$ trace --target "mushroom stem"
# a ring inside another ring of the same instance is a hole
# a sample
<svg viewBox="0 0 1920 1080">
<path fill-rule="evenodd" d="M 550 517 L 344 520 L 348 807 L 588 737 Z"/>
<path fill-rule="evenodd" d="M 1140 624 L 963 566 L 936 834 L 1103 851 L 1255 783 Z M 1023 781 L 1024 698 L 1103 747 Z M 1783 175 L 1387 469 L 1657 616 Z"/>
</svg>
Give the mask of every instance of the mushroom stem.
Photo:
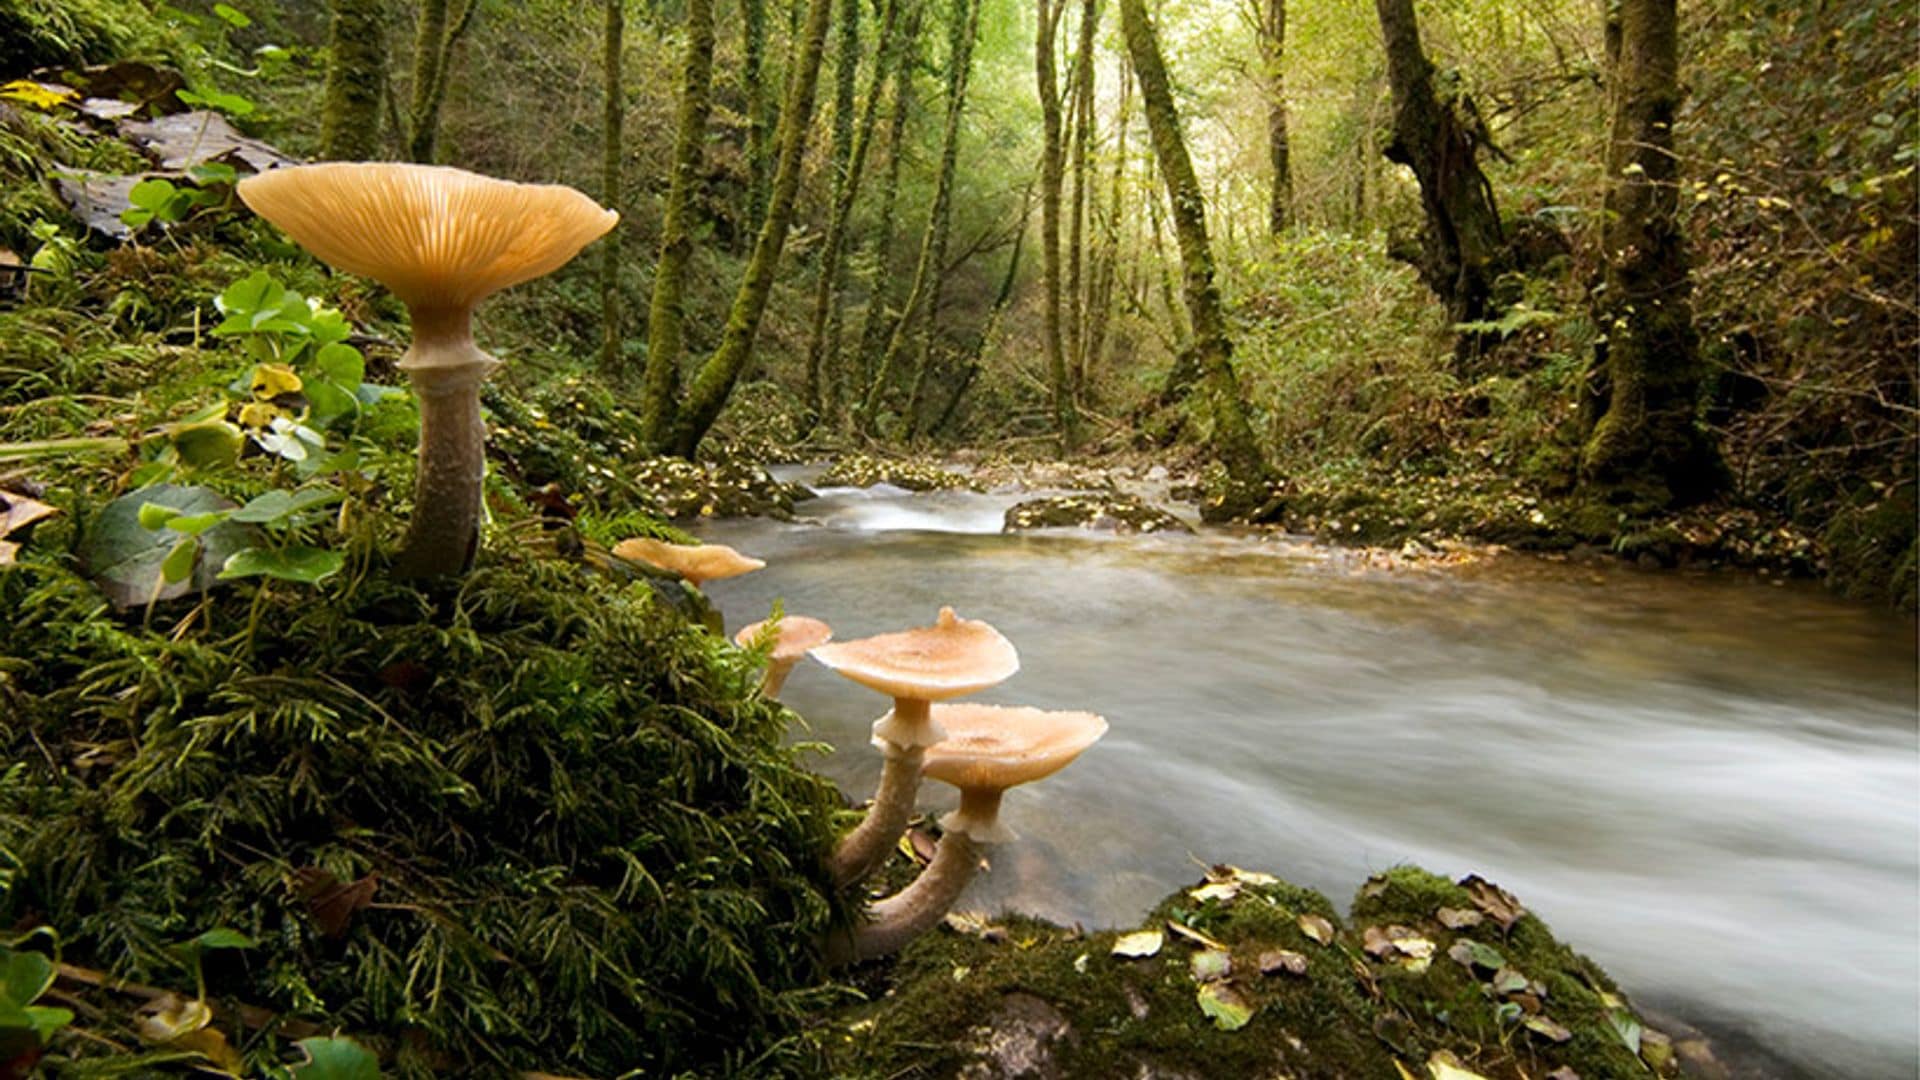
<svg viewBox="0 0 1920 1080">
<path fill-rule="evenodd" d="M 397 367 L 407 372 L 419 405 L 421 427 L 414 511 L 396 567 L 400 575 L 415 577 L 463 573 L 470 565 L 477 547 L 481 512 L 485 433 L 478 388 L 499 362 L 475 346 L 471 337 L 470 308 L 413 310 L 415 340 Z"/>
<path fill-rule="evenodd" d="M 866 923 L 829 940 L 827 962 L 835 966 L 891 954 L 940 922 L 967 886 L 977 868 L 981 847 L 964 830 L 943 834 L 931 863 L 907 888 L 872 905 Z"/>
<path fill-rule="evenodd" d="M 924 748 L 940 741 L 944 736 L 944 730 L 931 718 L 931 700 L 895 696 L 892 711 L 875 724 L 873 731 L 876 736 L 896 746 Z"/>
<path fill-rule="evenodd" d="M 846 887 L 864 880 L 890 855 L 911 816 L 920 779 L 925 752 L 924 746 L 901 746 L 881 736 L 877 740 L 885 758 L 878 788 L 866 818 L 839 842 L 829 860 L 829 867 L 836 885 Z"/>
<path fill-rule="evenodd" d="M 777 697 L 800 657 L 796 656 L 791 659 L 785 660 L 770 659 L 764 672 L 759 688 L 760 695 L 771 700 Z"/>
</svg>

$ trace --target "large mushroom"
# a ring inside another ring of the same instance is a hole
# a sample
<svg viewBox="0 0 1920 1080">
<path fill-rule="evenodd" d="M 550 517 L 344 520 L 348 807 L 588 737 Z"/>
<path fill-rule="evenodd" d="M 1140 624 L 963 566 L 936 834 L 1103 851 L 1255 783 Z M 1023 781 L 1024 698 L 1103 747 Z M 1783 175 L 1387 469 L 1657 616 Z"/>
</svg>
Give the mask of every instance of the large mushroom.
<svg viewBox="0 0 1920 1080">
<path fill-rule="evenodd" d="M 415 338 L 398 366 L 407 373 L 419 402 L 421 426 L 414 512 L 396 568 L 404 575 L 460 574 L 470 565 L 477 546 L 484 465 L 484 432 L 478 387 L 500 362 L 474 345 L 470 320 L 475 307 L 491 293 L 555 270 L 616 224 L 619 216 L 571 187 L 508 182 L 446 167 L 390 163 L 327 163 L 270 170 L 239 182 L 241 200 L 323 261 L 341 270 L 373 278 L 385 285 L 409 308 Z"/>
<path fill-rule="evenodd" d="M 761 695 L 770 698 L 777 697 L 793 667 L 812 649 L 828 643 L 832 637 L 832 629 L 823 621 L 805 616 L 783 615 L 777 620 L 765 620 L 743 627 L 735 636 L 735 643 L 745 649 L 758 644 L 770 628 L 774 636 L 769 649 L 767 666 L 759 688 Z"/>
<path fill-rule="evenodd" d="M 682 545 L 651 538 L 630 538 L 618 542 L 611 551 L 620 558 L 646 563 L 678 574 L 698 590 L 708 581 L 729 578 L 764 568 L 766 563 L 762 560 L 745 555 L 730 546 L 719 544 Z"/>
<path fill-rule="evenodd" d="M 932 708 L 933 719 L 945 729 L 947 737 L 925 751 L 924 774 L 960 789 L 960 807 L 942 818 L 943 833 L 931 862 L 910 886 L 870 907 L 866 922 L 830 944 L 829 959 L 839 963 L 868 959 L 892 953 L 941 920 L 972 878 L 985 845 L 1013 838 L 997 818 L 1005 789 L 1043 778 L 1066 766 L 1107 732 L 1106 719 L 1088 712 L 1049 711 L 1027 707 L 980 705 L 942 705 Z"/>
<path fill-rule="evenodd" d="M 888 856 L 911 815 L 926 748 L 939 742 L 943 733 L 931 713 L 932 703 L 985 689 L 1004 681 L 1019 669 L 1018 655 L 1011 642 L 986 622 L 958 618 L 950 607 L 943 607 L 934 625 L 814 648 L 810 655 L 843 676 L 893 698 L 893 708 L 872 726 L 873 742 L 885 759 L 878 789 L 866 819 L 838 844 L 829 862 L 836 882 L 843 886 L 862 880 Z"/>
</svg>

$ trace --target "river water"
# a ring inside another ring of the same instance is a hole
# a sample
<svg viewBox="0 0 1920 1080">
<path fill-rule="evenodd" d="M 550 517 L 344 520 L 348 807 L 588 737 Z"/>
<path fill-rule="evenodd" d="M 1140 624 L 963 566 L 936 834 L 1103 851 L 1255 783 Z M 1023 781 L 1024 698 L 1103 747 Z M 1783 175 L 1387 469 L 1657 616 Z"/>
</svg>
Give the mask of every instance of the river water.
<svg viewBox="0 0 1920 1080">
<path fill-rule="evenodd" d="M 771 603 L 830 621 L 841 640 L 930 622 L 941 604 L 994 624 L 1019 647 L 1022 672 L 972 700 L 1099 711 L 1112 723 L 1107 738 L 1059 776 L 1009 792 L 1002 817 L 1021 837 L 998 851 L 961 906 L 1022 911 L 1088 926 L 1131 926 L 1159 899 L 1217 860 L 1279 873 L 1345 903 L 1368 873 L 1409 862 L 1455 877 L 1477 872 L 1507 887 L 1635 994 L 1636 1001 L 1708 1030 L 1751 1076 L 1912 1079 L 1920 1048 L 1920 767 L 1913 623 L 1833 599 L 1811 586 L 1503 556 L 1438 571 L 1375 572 L 1336 550 L 1226 533 L 1125 538 L 997 532 L 1012 495 L 907 492 L 831 488 L 797 507 L 804 520 L 713 522 L 705 533 L 769 561 L 763 572 L 708 586 L 732 629 L 766 615 Z M 817 766 L 852 792 L 870 791 L 880 768 L 867 729 L 888 703 L 810 663 L 794 672 L 783 697 L 835 748 Z M 920 800 L 931 810 L 953 805 L 953 792 L 930 782 Z"/>
</svg>

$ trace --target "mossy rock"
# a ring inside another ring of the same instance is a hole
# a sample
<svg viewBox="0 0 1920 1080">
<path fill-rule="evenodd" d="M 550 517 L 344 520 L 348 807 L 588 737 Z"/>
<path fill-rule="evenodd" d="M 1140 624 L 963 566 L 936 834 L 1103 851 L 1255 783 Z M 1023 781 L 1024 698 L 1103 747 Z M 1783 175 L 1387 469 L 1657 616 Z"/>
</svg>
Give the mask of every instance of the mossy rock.
<svg viewBox="0 0 1920 1080">
<path fill-rule="evenodd" d="M 1162 901 L 1136 935 L 1113 930 L 1087 934 L 1020 917 L 935 931 L 893 961 L 858 972 L 872 1000 L 841 1011 L 813 1035 L 842 1077 L 1250 1077 L 1335 1078 L 1428 1076 L 1428 1062 L 1445 1062 L 1494 1080 L 1576 1075 L 1587 1080 L 1671 1073 L 1671 1059 L 1654 1071 L 1629 1049 L 1623 1032 L 1637 1033 L 1658 1060 L 1660 1036 L 1647 1030 L 1602 972 L 1560 943 L 1530 914 L 1503 933 L 1463 886 L 1410 867 L 1392 871 L 1366 884 L 1345 926 L 1325 896 L 1264 874 L 1217 866 L 1207 879 Z M 1464 966 L 1447 955 L 1457 941 L 1471 939 L 1500 952 L 1538 994 L 1539 1013 L 1489 987 L 1494 971 Z M 1396 950 L 1369 948 L 1367 928 L 1388 926 L 1423 964 Z M 1456 931 L 1438 921 L 1442 907 L 1451 919 L 1481 918 L 1480 926 Z"/>
<path fill-rule="evenodd" d="M 807 494 L 802 487 L 773 480 L 760 466 L 736 459 L 713 462 L 689 462 L 675 458 L 650 458 L 625 469 L 638 486 L 648 509 L 666 519 L 681 520 L 705 517 L 771 516 L 784 519 L 792 517 L 794 503 Z"/>
<path fill-rule="evenodd" d="M 390 1076 L 497 1075 L 532 1069 L 593 1075 L 742 1075 L 779 1069 L 788 1036 L 820 983 L 813 944 L 838 911 L 820 864 L 833 839 L 837 794 L 783 743 L 791 714 L 757 696 L 748 656 L 659 602 L 647 583 L 617 581 L 577 563 L 507 552 L 462 580 L 421 586 L 392 582 L 377 565 L 312 588 L 218 590 L 190 617 L 186 601 L 143 618 L 108 616 L 96 588 L 40 555 L 1 571 L 0 754 L 15 764 L 0 781 L 0 925 L 56 927 L 64 960 L 191 996 L 195 978 L 169 948 L 217 926 L 240 930 L 253 945 L 206 954 L 205 978 L 218 1010 L 241 1002 L 379 1047 Z M 115 998 L 85 1027 L 130 1047 L 132 1002 Z M 278 1040 L 218 1021 L 256 1066 L 278 1058 Z M 57 1052 L 100 1054 L 102 1043 L 70 1039 Z"/>
<path fill-rule="evenodd" d="M 1134 496 L 1109 493 L 1084 494 L 1036 498 L 1024 501 L 1008 509 L 1004 516 L 1003 531 L 1010 532 L 1049 528 L 1080 528 L 1124 534 L 1166 532 L 1192 533 L 1192 529 L 1177 517 Z"/>
<path fill-rule="evenodd" d="M 858 454 L 838 458 L 818 482 L 823 486 L 869 487 L 882 483 L 917 492 L 960 489 L 976 490 L 977 486 L 966 477 L 929 463 L 906 460 L 877 458 Z"/>
</svg>

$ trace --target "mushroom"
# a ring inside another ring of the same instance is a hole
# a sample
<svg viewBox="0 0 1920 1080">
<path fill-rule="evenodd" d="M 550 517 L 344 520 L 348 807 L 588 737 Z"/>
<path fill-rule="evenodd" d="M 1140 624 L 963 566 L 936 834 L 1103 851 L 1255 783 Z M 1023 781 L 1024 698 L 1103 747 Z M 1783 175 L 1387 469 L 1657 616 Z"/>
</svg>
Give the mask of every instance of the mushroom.
<svg viewBox="0 0 1920 1080">
<path fill-rule="evenodd" d="M 618 542 L 611 551 L 620 558 L 646 563 L 679 574 L 697 589 L 707 581 L 725 579 L 761 569 L 767 564 L 762 560 L 746 556 L 730 546 L 718 544 L 681 545 L 650 538 L 631 538 Z"/>
<path fill-rule="evenodd" d="M 244 202 L 317 257 L 338 269 L 379 280 L 409 307 L 415 339 L 398 366 L 407 372 L 420 405 L 421 429 L 414 512 L 397 566 L 405 576 L 463 573 L 477 548 L 484 466 L 484 433 L 478 387 L 500 362 L 474 345 L 470 319 L 477 304 L 495 291 L 552 272 L 615 225 L 619 216 L 571 187 L 514 183 L 445 167 L 389 163 L 330 163 L 274 169 L 242 180 L 236 189 Z"/>
<path fill-rule="evenodd" d="M 870 907 L 868 921 L 830 944 L 829 959 L 838 963 L 867 959 L 891 953 L 939 922 L 970 881 L 985 845 L 1013 838 L 997 817 L 1003 793 L 1009 787 L 1041 779 L 1066 766 L 1107 732 L 1106 719 L 1088 712 L 1049 711 L 1028 707 L 980 705 L 942 705 L 932 708 L 933 719 L 947 730 L 947 737 L 925 752 L 924 774 L 960 788 L 960 808 L 940 819 L 944 831 L 931 861 L 910 886 Z"/>
<path fill-rule="evenodd" d="M 810 650 L 831 641 L 832 629 L 823 621 L 804 616 L 786 615 L 776 620 L 763 620 L 744 627 L 735 636 L 735 642 L 743 648 L 752 648 L 769 629 L 775 635 L 768 656 L 768 663 L 759 688 L 761 695 L 770 698 L 777 697 L 793 667 Z"/>
<path fill-rule="evenodd" d="M 934 625 L 814 648 L 810 655 L 838 673 L 895 699 L 892 709 L 872 726 L 873 742 L 885 758 L 879 786 L 866 819 L 838 845 L 829 862 L 836 882 L 844 886 L 863 879 L 886 858 L 904 829 L 912 810 L 925 750 L 944 735 L 931 713 L 931 703 L 983 690 L 1005 680 L 1019 669 L 1018 655 L 1011 642 L 984 621 L 957 618 L 951 607 L 943 607 Z"/>
</svg>

